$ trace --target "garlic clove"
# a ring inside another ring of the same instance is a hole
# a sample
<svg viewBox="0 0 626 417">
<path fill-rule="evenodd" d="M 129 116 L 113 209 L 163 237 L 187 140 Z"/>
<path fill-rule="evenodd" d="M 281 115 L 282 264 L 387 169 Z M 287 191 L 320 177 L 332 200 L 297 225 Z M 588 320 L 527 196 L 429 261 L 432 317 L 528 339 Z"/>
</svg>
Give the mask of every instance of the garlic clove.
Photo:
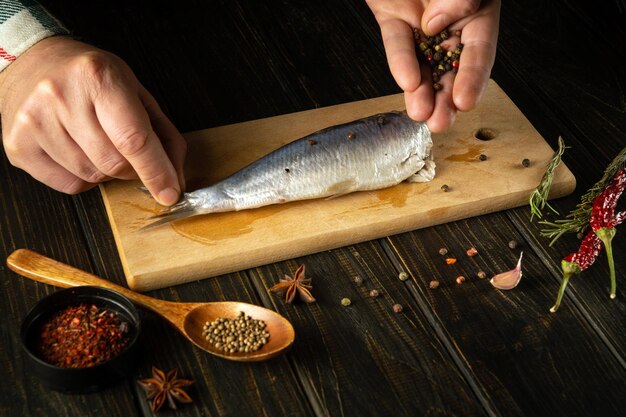
<svg viewBox="0 0 626 417">
<path fill-rule="evenodd" d="M 522 276 L 521 264 L 523 253 L 522 251 L 518 260 L 517 265 L 514 269 L 498 274 L 491 278 L 490 283 L 496 288 L 503 290 L 509 290 L 515 288 L 521 280 Z"/>
</svg>

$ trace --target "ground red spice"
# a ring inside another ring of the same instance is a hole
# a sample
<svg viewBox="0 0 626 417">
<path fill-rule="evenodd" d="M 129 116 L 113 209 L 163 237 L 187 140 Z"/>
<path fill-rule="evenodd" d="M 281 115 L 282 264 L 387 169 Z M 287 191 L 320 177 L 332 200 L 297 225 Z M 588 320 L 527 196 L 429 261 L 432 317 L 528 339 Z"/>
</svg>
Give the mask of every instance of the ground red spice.
<svg viewBox="0 0 626 417">
<path fill-rule="evenodd" d="M 94 366 L 105 362 L 121 353 L 128 344 L 130 339 L 128 323 L 120 319 L 117 313 L 94 305 L 83 304 L 76 306 L 69 306 L 55 313 L 41 325 L 37 347 L 40 358 L 49 363 L 64 368 L 84 368 Z"/>
</svg>

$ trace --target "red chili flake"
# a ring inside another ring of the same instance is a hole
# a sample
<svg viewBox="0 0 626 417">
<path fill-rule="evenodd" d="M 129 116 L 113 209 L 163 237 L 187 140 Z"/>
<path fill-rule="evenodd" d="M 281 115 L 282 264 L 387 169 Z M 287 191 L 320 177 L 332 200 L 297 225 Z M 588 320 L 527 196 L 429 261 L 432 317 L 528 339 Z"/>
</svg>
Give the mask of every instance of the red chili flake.
<svg viewBox="0 0 626 417">
<path fill-rule="evenodd" d="M 466 251 L 467 256 L 472 257 L 478 254 L 478 252 L 476 248 L 472 247 Z"/>
<path fill-rule="evenodd" d="M 128 323 L 121 320 L 116 313 L 101 308 L 95 305 L 82 304 L 77 306 L 70 306 L 56 312 L 43 323 L 40 330 L 37 347 L 40 358 L 49 363 L 64 368 L 84 368 L 94 366 L 105 362 L 121 353 L 130 341 Z"/>
<path fill-rule="evenodd" d="M 446 264 L 451 265 L 456 263 L 457 261 L 457 259 L 455 258 L 446 258 L 446 261 L 445 259 Z"/>
</svg>

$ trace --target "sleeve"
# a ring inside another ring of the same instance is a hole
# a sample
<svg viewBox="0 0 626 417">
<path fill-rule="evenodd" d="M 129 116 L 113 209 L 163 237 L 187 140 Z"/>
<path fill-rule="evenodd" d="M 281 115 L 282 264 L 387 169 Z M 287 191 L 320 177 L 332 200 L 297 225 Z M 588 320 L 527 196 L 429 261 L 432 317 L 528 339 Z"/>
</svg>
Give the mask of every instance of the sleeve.
<svg viewBox="0 0 626 417">
<path fill-rule="evenodd" d="M 40 40 L 54 35 L 69 34 L 68 30 L 39 4 L 33 0 L 0 0 L 0 72 L 4 69 L 20 55 Z"/>
</svg>

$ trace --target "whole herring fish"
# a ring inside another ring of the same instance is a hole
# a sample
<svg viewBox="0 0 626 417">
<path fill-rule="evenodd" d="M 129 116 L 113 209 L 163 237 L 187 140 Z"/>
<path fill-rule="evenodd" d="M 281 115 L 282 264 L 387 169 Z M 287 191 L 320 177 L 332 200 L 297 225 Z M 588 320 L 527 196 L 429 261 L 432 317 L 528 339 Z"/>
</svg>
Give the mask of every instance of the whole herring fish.
<svg viewBox="0 0 626 417">
<path fill-rule="evenodd" d="M 293 201 L 338 196 L 358 191 L 382 189 L 399 183 L 405 180 L 412 182 L 427 182 L 435 177 L 435 164 L 431 153 L 432 141 L 427 124 L 410 119 L 405 112 L 388 112 L 329 127 L 289 143 L 259 159 L 223 180 L 205 188 L 185 193 L 180 202 L 165 209 L 154 217 L 159 219 L 143 227 L 150 228 L 178 219 L 202 214 L 240 210 Z"/>
</svg>

